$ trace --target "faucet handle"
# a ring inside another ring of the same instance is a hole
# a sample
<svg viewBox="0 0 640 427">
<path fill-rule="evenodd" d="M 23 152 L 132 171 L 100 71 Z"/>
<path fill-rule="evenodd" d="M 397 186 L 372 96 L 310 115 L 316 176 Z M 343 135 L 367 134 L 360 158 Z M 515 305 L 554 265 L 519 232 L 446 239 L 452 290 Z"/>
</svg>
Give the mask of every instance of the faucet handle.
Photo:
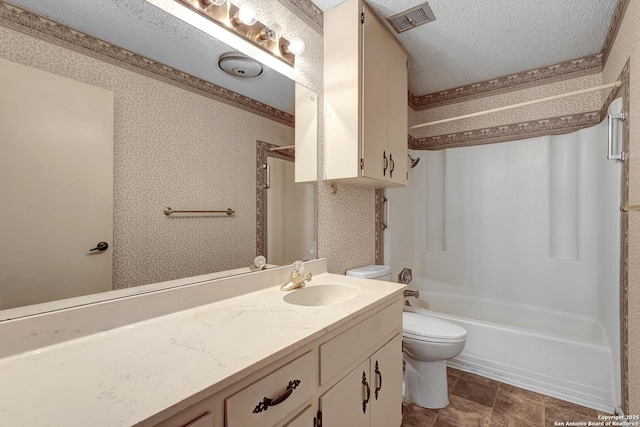
<svg viewBox="0 0 640 427">
<path fill-rule="evenodd" d="M 292 265 L 293 271 L 298 274 L 303 274 L 304 272 L 304 262 L 299 260 L 296 260 Z"/>
</svg>

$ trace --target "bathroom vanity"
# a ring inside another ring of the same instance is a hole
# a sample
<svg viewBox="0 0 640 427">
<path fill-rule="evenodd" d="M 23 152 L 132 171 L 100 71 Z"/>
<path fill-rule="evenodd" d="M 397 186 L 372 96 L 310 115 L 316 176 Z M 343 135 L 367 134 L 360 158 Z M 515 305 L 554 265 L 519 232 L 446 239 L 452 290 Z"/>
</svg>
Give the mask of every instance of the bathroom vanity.
<svg viewBox="0 0 640 427">
<path fill-rule="evenodd" d="M 0 381 L 5 385 L 0 390 L 0 425 L 130 426 L 142 425 L 206 427 L 295 426 L 338 425 L 361 426 L 397 426 L 401 425 L 402 345 L 402 285 L 326 273 L 325 260 L 306 263 L 314 278 L 303 288 L 283 293 L 279 288 L 291 272 L 289 266 L 113 300 L 5 322 L 0 327 L 15 352 L 0 359 Z M 171 300 L 181 306 L 180 310 L 171 309 Z M 47 335 L 41 342 L 37 335 Z"/>
</svg>

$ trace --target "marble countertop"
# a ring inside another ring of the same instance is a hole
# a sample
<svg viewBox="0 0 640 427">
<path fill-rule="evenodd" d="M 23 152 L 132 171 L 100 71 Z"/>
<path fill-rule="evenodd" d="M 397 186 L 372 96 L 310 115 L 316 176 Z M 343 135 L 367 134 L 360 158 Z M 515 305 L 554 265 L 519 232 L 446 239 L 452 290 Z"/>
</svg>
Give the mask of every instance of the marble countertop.
<svg viewBox="0 0 640 427">
<path fill-rule="evenodd" d="M 405 285 L 324 273 L 314 277 L 307 287 L 323 284 L 348 284 L 360 289 L 359 295 L 347 301 L 327 306 L 300 306 L 287 303 L 282 299 L 286 293 L 275 287 L 265 289 L 50 346 L 0 359 L 0 424 L 16 426 L 129 426 L 140 422 L 205 390 L 216 392 L 249 374 L 331 331 L 358 314 L 397 295 Z"/>
</svg>

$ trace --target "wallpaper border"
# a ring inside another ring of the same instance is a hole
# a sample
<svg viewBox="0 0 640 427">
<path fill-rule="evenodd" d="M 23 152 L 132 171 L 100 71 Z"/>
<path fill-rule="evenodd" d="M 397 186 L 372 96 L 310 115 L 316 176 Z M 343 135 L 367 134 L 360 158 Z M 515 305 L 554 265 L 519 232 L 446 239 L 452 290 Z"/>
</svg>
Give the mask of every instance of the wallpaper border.
<svg viewBox="0 0 640 427">
<path fill-rule="evenodd" d="M 620 361 L 621 387 L 621 408 L 625 413 L 629 413 L 629 343 L 628 332 L 629 324 L 628 317 L 629 295 L 628 289 L 629 285 L 629 223 L 628 214 L 621 213 L 620 272 L 620 314 L 620 344 L 621 348 Z M 611 102 L 618 97 L 622 95 L 622 109 L 628 112 L 630 108 L 630 59 L 628 59 L 618 79 L 623 82 L 622 86 L 613 91 L 606 100 L 601 113 L 603 121 L 607 115 L 607 110 Z M 621 199 L 622 205 L 629 204 L 629 188 L 630 170 L 629 161 L 623 161 L 622 166 Z M 622 147 L 624 152 L 628 154 L 630 149 L 630 127 L 629 120 L 623 120 Z"/>
<path fill-rule="evenodd" d="M 618 0 L 612 18 L 610 25 L 604 40 L 602 49 L 603 61 L 603 66 L 607 60 L 616 38 L 620 28 L 630 0 Z"/>
<path fill-rule="evenodd" d="M 165 65 L 52 20 L 4 1 L 0 0 L 0 25 L 10 28 L 103 61 L 192 92 L 264 117 L 288 126 L 294 127 L 294 116 L 250 98 L 204 80 Z"/>
<path fill-rule="evenodd" d="M 262 166 L 267 163 L 267 157 L 273 157 L 290 161 L 295 161 L 295 151 L 290 149 L 271 151 L 271 148 L 277 147 L 277 145 L 258 140 L 256 142 L 256 255 L 262 255 L 268 260 L 267 226 L 268 222 L 267 210 L 266 175 Z"/>
<path fill-rule="evenodd" d="M 383 225 L 385 190 L 376 187 L 375 192 L 375 265 L 382 265 L 384 260 L 384 229 L 387 227 Z"/>
<path fill-rule="evenodd" d="M 603 68 L 603 54 L 594 55 L 517 73 L 442 91 L 419 96 L 415 96 L 409 91 L 409 106 L 415 111 L 420 111 L 495 95 L 552 83 L 559 81 L 580 77 L 601 72 Z"/>
<path fill-rule="evenodd" d="M 510 124 L 455 133 L 421 138 L 416 138 L 410 135 L 408 137 L 409 148 L 416 150 L 436 150 L 448 148 L 495 143 L 530 138 L 552 134 L 559 134 L 568 133 L 600 123 L 601 111 L 593 111 L 591 112 L 581 113 Z"/>
</svg>

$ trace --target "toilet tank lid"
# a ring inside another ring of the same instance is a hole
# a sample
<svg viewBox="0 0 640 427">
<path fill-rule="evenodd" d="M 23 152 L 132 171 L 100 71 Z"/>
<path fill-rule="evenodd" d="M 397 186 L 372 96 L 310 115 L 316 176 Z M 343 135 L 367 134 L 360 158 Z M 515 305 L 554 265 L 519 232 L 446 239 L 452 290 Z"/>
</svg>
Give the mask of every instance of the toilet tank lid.
<svg viewBox="0 0 640 427">
<path fill-rule="evenodd" d="M 407 312 L 403 312 L 403 334 L 410 337 L 413 336 L 417 338 L 433 339 L 441 341 L 446 341 L 461 340 L 466 338 L 467 332 L 464 328 L 454 323 L 435 317 L 418 313 Z"/>
<path fill-rule="evenodd" d="M 346 272 L 346 275 L 355 277 L 372 279 L 373 278 L 381 277 L 390 274 L 391 270 L 390 266 L 384 265 L 367 265 L 369 266 L 358 267 L 360 268 L 351 269 Z"/>
</svg>

